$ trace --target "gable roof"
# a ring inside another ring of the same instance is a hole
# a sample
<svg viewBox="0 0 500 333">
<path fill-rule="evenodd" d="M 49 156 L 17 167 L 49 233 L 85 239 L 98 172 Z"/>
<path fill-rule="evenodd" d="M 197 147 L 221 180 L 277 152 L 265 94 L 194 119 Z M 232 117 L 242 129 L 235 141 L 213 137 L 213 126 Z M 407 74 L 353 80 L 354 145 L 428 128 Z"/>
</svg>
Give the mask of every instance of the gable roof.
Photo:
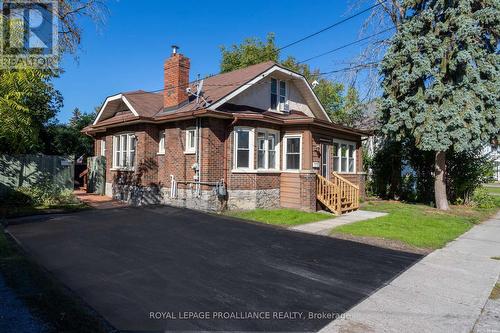
<svg viewBox="0 0 500 333">
<path fill-rule="evenodd" d="M 330 119 L 319 100 L 304 76 L 281 66 L 273 61 L 268 61 L 229 72 L 216 75 L 203 79 L 203 97 L 209 104 L 206 108 L 213 111 L 217 110 L 224 104 L 242 92 L 249 88 L 268 76 L 276 72 L 285 77 L 292 77 L 296 85 L 317 118 L 331 123 Z M 155 115 L 159 117 L 175 112 L 193 111 L 198 108 L 194 98 L 175 110 L 165 110 Z M 195 91 L 196 87 L 193 85 L 191 90 Z"/>
<path fill-rule="evenodd" d="M 139 114 L 141 116 L 152 117 L 163 109 L 163 93 L 155 93 L 147 92 L 140 90 L 136 92 L 130 92 L 122 94 L 130 103 Z"/>
<path fill-rule="evenodd" d="M 255 66 L 267 64 L 267 67 L 263 68 L 261 72 L 248 77 L 239 81 L 239 83 L 235 85 L 234 89 L 218 100 L 212 102 L 208 108 L 211 110 L 215 110 L 250 87 L 259 83 L 259 81 L 272 74 L 277 73 L 287 79 L 291 76 L 293 78 L 295 85 L 303 96 L 305 100 L 317 118 L 326 121 L 331 122 L 331 120 L 326 112 L 326 111 L 304 76 L 280 65 L 272 61 L 271 61 L 253 66 Z M 236 71 L 227 74 L 233 73 L 237 77 L 239 73 Z"/>
<path fill-rule="evenodd" d="M 272 61 L 268 61 L 229 72 L 207 77 L 203 79 L 203 98 L 211 105 L 220 100 L 232 92 L 240 88 L 240 87 L 271 68 L 277 64 Z M 187 103 L 175 110 L 166 110 L 158 113 L 157 116 L 161 117 L 161 116 L 175 112 L 180 112 L 193 110 L 197 108 L 197 106 L 194 98 Z M 190 86 L 193 91 L 197 91 L 194 84 Z"/>
<path fill-rule="evenodd" d="M 107 97 L 101 108 L 93 124 L 95 125 L 111 118 L 118 112 L 123 111 L 123 107 L 126 106 L 129 111 L 136 117 L 152 117 L 163 109 L 163 95 L 160 93 L 156 93 L 146 92 L 142 90 L 137 90 L 118 94 Z"/>
<path fill-rule="evenodd" d="M 195 96 L 190 96 L 188 101 L 175 110 L 163 110 L 163 93 L 148 92 L 141 90 L 127 92 L 107 97 L 92 126 L 116 123 L 111 118 L 125 106 L 134 114 L 127 117 L 121 117 L 115 121 L 121 124 L 125 119 L 136 120 L 160 120 L 171 114 L 204 109 L 211 111 L 216 111 L 229 100 L 271 74 L 278 72 L 278 74 L 293 78 L 300 91 L 318 119 L 331 122 L 323 107 L 309 84 L 304 77 L 277 64 L 273 61 L 268 61 L 229 72 L 208 77 L 203 80 L 203 98 L 209 105 L 197 104 Z M 192 91 L 196 90 L 195 86 L 191 85 Z"/>
</svg>

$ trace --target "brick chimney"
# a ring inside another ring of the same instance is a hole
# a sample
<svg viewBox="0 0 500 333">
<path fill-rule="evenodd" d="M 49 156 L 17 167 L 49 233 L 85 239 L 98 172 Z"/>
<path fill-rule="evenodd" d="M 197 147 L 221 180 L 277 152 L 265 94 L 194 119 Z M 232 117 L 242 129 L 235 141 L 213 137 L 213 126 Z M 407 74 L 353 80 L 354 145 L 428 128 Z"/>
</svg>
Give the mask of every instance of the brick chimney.
<svg viewBox="0 0 500 333">
<path fill-rule="evenodd" d="M 188 95 L 185 89 L 188 87 L 189 81 L 190 59 L 178 53 L 178 47 L 174 45 L 172 47 L 172 52 L 171 57 L 165 60 L 164 67 L 164 109 L 174 109 L 188 100 Z"/>
</svg>

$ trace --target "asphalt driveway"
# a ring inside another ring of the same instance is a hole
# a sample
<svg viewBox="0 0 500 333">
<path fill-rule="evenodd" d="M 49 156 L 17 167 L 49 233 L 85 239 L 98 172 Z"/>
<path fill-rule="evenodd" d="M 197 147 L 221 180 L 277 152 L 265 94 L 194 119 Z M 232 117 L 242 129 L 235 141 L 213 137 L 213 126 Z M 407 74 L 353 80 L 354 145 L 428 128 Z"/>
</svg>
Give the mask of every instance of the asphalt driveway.
<svg viewBox="0 0 500 333">
<path fill-rule="evenodd" d="M 236 219 L 169 207 L 124 208 L 31 218 L 21 224 L 8 226 L 8 230 L 36 260 L 119 330 L 144 331 L 153 330 L 300 331 L 315 331 L 327 324 L 334 313 L 343 313 L 381 287 L 421 258 L 417 255 L 369 246 L 353 242 L 294 232 L 273 227 L 245 222 Z"/>
</svg>

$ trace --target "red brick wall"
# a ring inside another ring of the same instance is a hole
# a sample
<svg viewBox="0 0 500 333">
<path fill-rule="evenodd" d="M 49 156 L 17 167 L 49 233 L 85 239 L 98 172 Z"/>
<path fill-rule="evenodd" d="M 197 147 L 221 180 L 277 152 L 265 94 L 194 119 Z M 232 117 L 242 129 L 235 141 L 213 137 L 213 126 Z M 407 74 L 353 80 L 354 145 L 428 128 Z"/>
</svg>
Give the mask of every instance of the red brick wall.
<svg viewBox="0 0 500 333">
<path fill-rule="evenodd" d="M 201 181 L 206 182 L 217 182 L 224 178 L 224 144 L 226 133 L 226 127 L 230 124 L 229 121 L 215 118 L 201 118 L 201 123 L 202 129 L 201 134 L 202 140 L 201 167 Z M 204 190 L 209 187 L 203 186 Z"/>
<path fill-rule="evenodd" d="M 195 154 L 185 154 L 186 136 L 186 129 L 195 126 L 195 120 L 193 120 L 168 123 L 159 126 L 158 130 L 165 130 L 165 155 L 159 155 L 158 159 L 159 169 L 159 181 L 167 187 L 170 187 L 170 175 L 173 175 L 177 181 L 193 181 L 195 173 L 191 166 L 196 162 Z M 187 185 L 179 183 L 178 188 L 185 188 Z"/>
<path fill-rule="evenodd" d="M 166 108 L 175 107 L 188 99 L 186 89 L 189 83 L 189 74 L 190 62 L 189 58 L 185 57 L 181 54 L 174 54 L 164 62 L 164 105 Z"/>
<path fill-rule="evenodd" d="M 179 181 L 192 181 L 195 173 L 191 166 L 196 162 L 196 154 L 185 154 L 186 128 L 195 127 L 196 123 L 193 119 L 156 125 L 152 124 L 144 124 L 128 126 L 109 130 L 106 134 L 107 182 L 111 182 L 117 171 L 111 171 L 113 145 L 112 136 L 117 133 L 128 131 L 136 133 L 138 140 L 136 151 L 138 166 L 143 172 L 142 179 L 143 186 L 154 183 L 164 187 L 170 187 L 170 175 L 174 175 L 175 179 Z M 201 133 L 202 144 L 201 161 L 201 180 L 205 182 L 216 182 L 224 178 L 224 166 L 228 168 L 228 190 L 239 190 L 274 189 L 280 188 L 280 173 L 242 173 L 232 172 L 233 162 L 233 136 L 232 128 L 228 129 L 231 121 L 215 118 L 201 118 L 201 124 L 202 128 Z M 306 155 L 312 148 L 312 161 L 320 162 L 320 139 L 324 138 L 330 141 L 333 137 L 357 142 L 357 172 L 362 172 L 361 144 L 358 137 L 351 137 L 328 131 L 313 130 L 312 135 L 312 143 L 306 142 L 308 128 L 289 128 L 285 131 L 281 130 L 281 141 L 285 133 L 303 133 L 303 154 Z M 259 127 L 280 130 L 279 126 L 254 122 L 238 121 L 235 126 Z M 158 155 L 159 131 L 165 129 L 165 155 Z M 364 176 L 356 174 L 342 174 L 348 179 L 364 188 Z M 95 154 L 100 155 L 100 139 L 105 136 L 96 136 Z M 306 206 L 310 206 L 311 198 L 301 192 L 301 200 Z M 308 179 L 301 179 L 301 188 L 306 189 L 310 185 Z M 226 146 L 227 151 L 226 162 L 224 164 L 224 142 L 227 136 L 228 140 Z M 283 149 L 281 145 L 279 159 L 282 164 Z M 303 156 L 303 166 L 304 170 L 307 157 Z M 179 189 L 187 186 L 179 182 Z M 258 152 L 254 149 L 254 161 Z M 211 186 L 203 186 L 203 189 L 211 189 Z"/>
<path fill-rule="evenodd" d="M 150 124 L 140 124 L 136 125 L 133 125 L 110 129 L 104 134 L 96 136 L 95 152 L 98 156 L 100 153 L 100 139 L 105 138 L 106 142 L 106 182 L 112 183 L 114 178 L 118 174 L 118 170 L 112 170 L 113 146 L 113 135 L 125 132 L 133 132 L 137 137 L 136 152 L 136 162 L 135 171 L 141 173 L 140 181 L 143 185 L 147 185 L 158 182 L 158 167 L 156 153 L 158 148 L 157 139 L 157 132 L 156 125 Z"/>
<path fill-rule="evenodd" d="M 280 173 L 244 173 L 232 172 L 233 166 L 233 160 L 234 138 L 233 129 L 240 126 L 258 128 L 258 127 L 272 129 L 280 131 L 280 127 L 272 124 L 265 124 L 254 121 L 239 121 L 229 129 L 227 149 L 228 152 L 226 158 L 227 158 L 228 174 L 228 189 L 233 190 L 245 190 L 268 189 L 276 189 L 280 187 Z M 257 149 L 254 149 L 254 156 L 255 166 L 257 155 Z M 282 151 L 280 146 L 280 156 Z M 281 132 L 279 136 L 283 136 Z M 279 159 L 281 162 L 281 155 Z M 255 148 L 256 146 L 256 140 L 255 142 Z"/>
</svg>

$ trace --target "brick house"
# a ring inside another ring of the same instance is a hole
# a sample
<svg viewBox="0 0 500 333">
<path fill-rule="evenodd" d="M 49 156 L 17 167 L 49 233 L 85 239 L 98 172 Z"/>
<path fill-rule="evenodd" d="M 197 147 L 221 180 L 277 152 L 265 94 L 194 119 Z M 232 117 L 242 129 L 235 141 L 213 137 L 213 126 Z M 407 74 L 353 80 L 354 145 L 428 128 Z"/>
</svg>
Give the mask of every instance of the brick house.
<svg viewBox="0 0 500 333">
<path fill-rule="evenodd" d="M 194 83 L 189 82 L 190 59 L 178 53 L 174 46 L 172 54 L 164 63 L 164 91 L 160 93 L 137 91 L 117 94 L 105 100 L 93 124 L 82 131 L 95 139 L 95 154 L 106 157 L 105 194 L 135 204 L 159 203 L 205 210 L 291 207 L 313 212 L 323 206 L 339 213 L 357 207 L 358 196 L 364 193 L 365 174 L 362 169 L 361 141 L 366 132 L 332 123 L 310 86 L 303 76 L 272 62 L 265 62 L 227 73 L 216 75 Z"/>
</svg>

